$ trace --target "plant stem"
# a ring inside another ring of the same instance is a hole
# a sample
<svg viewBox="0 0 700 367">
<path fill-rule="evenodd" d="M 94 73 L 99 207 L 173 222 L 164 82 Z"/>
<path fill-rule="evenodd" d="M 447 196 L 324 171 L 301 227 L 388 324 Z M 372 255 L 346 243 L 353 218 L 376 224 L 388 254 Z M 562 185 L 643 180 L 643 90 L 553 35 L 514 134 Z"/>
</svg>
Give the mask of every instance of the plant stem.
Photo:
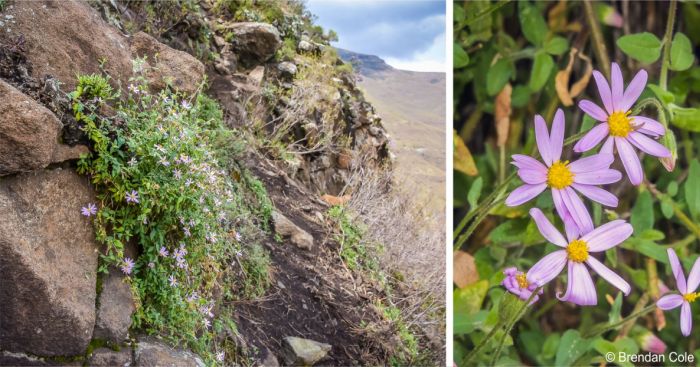
<svg viewBox="0 0 700 367">
<path fill-rule="evenodd" d="M 610 80 L 610 69 L 611 65 L 603 38 L 593 9 L 590 0 L 584 0 L 583 5 L 587 21 L 591 30 L 591 40 L 596 58 L 606 78 Z"/>
<path fill-rule="evenodd" d="M 523 304 L 516 315 L 507 325 L 504 333 L 492 358 L 490 366 L 495 366 L 496 362 L 497 363 L 502 351 L 505 340 L 509 335 L 516 322 L 520 320 L 524 315 L 529 305 L 532 300 L 540 291 L 541 287 L 536 288 L 528 298 Z"/>
<path fill-rule="evenodd" d="M 671 0 L 670 2 L 666 27 L 664 37 L 662 41 L 664 46 L 662 60 L 659 82 L 659 86 L 665 91 L 667 88 L 668 68 L 670 60 L 670 49 L 671 45 L 677 2 L 676 0 Z"/>
<path fill-rule="evenodd" d="M 674 213 L 683 225 L 698 238 L 700 238 L 700 227 L 691 220 L 674 200 L 670 200 Z M 647 183 L 647 187 L 648 187 L 653 196 L 660 200 L 664 199 L 667 195 L 661 192 L 653 185 Z"/>
<path fill-rule="evenodd" d="M 602 334 L 610 330 L 612 330 L 630 321 L 646 314 L 652 311 L 658 306 L 654 303 L 639 311 L 631 314 L 617 322 L 606 326 L 603 328 L 586 333 L 581 337 L 586 338 L 591 338 Z"/>
</svg>

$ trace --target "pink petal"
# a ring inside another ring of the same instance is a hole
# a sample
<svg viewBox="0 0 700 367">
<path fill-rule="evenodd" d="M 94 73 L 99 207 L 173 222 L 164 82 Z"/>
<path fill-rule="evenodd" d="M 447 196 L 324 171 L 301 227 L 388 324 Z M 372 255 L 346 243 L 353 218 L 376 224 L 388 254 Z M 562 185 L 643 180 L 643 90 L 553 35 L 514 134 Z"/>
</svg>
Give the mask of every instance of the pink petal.
<svg viewBox="0 0 700 367">
<path fill-rule="evenodd" d="M 672 248 L 668 248 L 667 253 L 669 258 L 669 262 L 676 281 L 677 288 L 682 294 L 686 294 L 687 292 L 686 280 L 683 271 L 683 269 L 677 256 L 675 252 Z"/>
<path fill-rule="evenodd" d="M 571 186 L 588 198 L 601 204 L 610 207 L 617 207 L 618 203 L 618 198 L 611 193 L 605 190 L 598 187 L 589 185 L 575 183 Z"/>
<path fill-rule="evenodd" d="M 627 112 L 630 108 L 636 101 L 639 97 L 643 91 L 647 82 L 647 72 L 642 69 L 637 73 L 624 92 L 620 105 L 619 110 Z"/>
<path fill-rule="evenodd" d="M 608 115 L 599 106 L 588 100 L 583 100 L 579 102 L 579 108 L 587 114 L 596 120 L 603 122 L 607 122 Z"/>
<path fill-rule="evenodd" d="M 580 232 L 579 228 L 578 228 L 569 213 L 567 216 L 563 218 L 564 225 L 567 238 L 567 239 L 569 243 L 580 237 Z"/>
<path fill-rule="evenodd" d="M 689 274 L 687 281 L 687 292 L 695 292 L 700 284 L 700 258 L 697 258 Z"/>
<path fill-rule="evenodd" d="M 636 153 L 630 144 L 625 138 L 615 137 L 615 144 L 630 181 L 634 185 L 639 185 L 643 179 L 643 173 L 640 161 Z"/>
<path fill-rule="evenodd" d="M 638 132 L 630 132 L 627 138 L 627 140 L 639 149 L 644 152 L 653 156 L 665 158 L 672 156 L 669 150 L 661 144 L 650 138 Z"/>
<path fill-rule="evenodd" d="M 600 153 L 605 154 L 613 154 L 614 142 L 614 137 L 610 136 L 608 138 L 601 148 L 602 149 L 598 152 Z"/>
<path fill-rule="evenodd" d="M 574 178 L 574 182 L 579 184 L 592 185 L 598 185 L 609 184 L 617 182 L 621 179 L 622 175 L 619 171 L 612 169 L 603 169 L 596 171 L 583 173 L 579 173 L 575 174 Z"/>
<path fill-rule="evenodd" d="M 677 294 L 671 294 L 662 296 L 656 303 L 656 306 L 663 310 L 668 310 L 673 309 L 678 307 L 684 303 L 684 299 L 681 295 Z"/>
<path fill-rule="evenodd" d="M 650 118 L 645 117 L 641 116 L 631 116 L 632 122 L 634 124 L 641 124 L 641 127 L 637 131 L 644 133 L 648 135 L 655 135 L 660 136 L 665 134 L 665 129 L 663 125 L 659 122 Z"/>
<path fill-rule="evenodd" d="M 610 87 L 607 81 L 603 75 L 599 71 L 595 70 L 593 73 L 594 78 L 597 85 L 600 96 L 604 106 L 607 111 L 608 115 L 614 112 L 613 108 L 612 97 Z"/>
<path fill-rule="evenodd" d="M 690 335 L 692 327 L 692 317 L 691 308 L 689 302 L 683 302 L 681 308 L 680 320 L 681 328 L 682 335 L 686 336 L 686 337 Z"/>
<path fill-rule="evenodd" d="M 611 154 L 598 153 L 600 154 L 597 154 L 582 158 L 577 160 L 573 162 L 568 166 L 572 173 L 577 175 L 582 173 L 598 171 L 599 170 L 608 169 L 614 160 L 614 156 Z"/>
<path fill-rule="evenodd" d="M 612 285 L 622 291 L 625 296 L 628 296 L 631 291 L 631 285 L 616 273 L 607 267 L 595 258 L 590 255 L 587 260 L 588 265 L 598 274 Z"/>
<path fill-rule="evenodd" d="M 545 175 L 547 172 L 547 168 L 544 164 L 537 160 L 529 156 L 520 154 L 515 154 L 511 157 L 514 161 L 514 165 L 519 168 L 526 168 L 543 172 Z"/>
<path fill-rule="evenodd" d="M 522 181 L 528 184 L 538 184 L 545 183 L 547 179 L 546 171 L 543 172 L 536 170 L 520 168 L 517 172 Z"/>
<path fill-rule="evenodd" d="M 590 130 L 575 144 L 574 149 L 575 152 L 585 152 L 593 148 L 601 142 L 609 133 L 609 127 L 607 123 L 602 123 L 596 125 Z"/>
<path fill-rule="evenodd" d="M 525 184 L 515 189 L 508 197 L 505 202 L 507 206 L 517 206 L 522 204 L 530 200 L 538 195 L 547 188 L 546 182 L 541 184 L 533 185 Z"/>
<path fill-rule="evenodd" d="M 552 155 L 549 138 L 549 134 L 547 130 L 547 126 L 545 121 L 542 116 L 536 115 L 534 120 L 535 126 L 535 135 L 538 148 L 540 154 L 543 160 L 547 166 L 551 166 L 553 162 Z"/>
<path fill-rule="evenodd" d="M 620 67 L 617 63 L 612 63 L 611 78 L 611 88 L 613 109 L 616 111 L 627 111 L 621 109 L 623 96 L 624 82 Z"/>
<path fill-rule="evenodd" d="M 593 230 L 593 223 L 589 213 L 580 198 L 571 187 L 567 187 L 563 190 L 562 197 L 563 201 L 569 212 L 572 218 L 578 227 L 580 232 L 584 234 Z"/>
<path fill-rule="evenodd" d="M 539 261 L 528 271 L 526 276 L 529 283 L 535 284 L 539 287 L 549 282 L 561 273 L 567 261 L 567 254 L 565 250 L 558 250 L 545 256 Z"/>
<path fill-rule="evenodd" d="M 562 109 L 557 109 L 552 125 L 551 133 L 549 141 L 550 141 L 551 157 L 553 161 L 559 161 L 561 158 L 561 156 L 563 145 L 565 129 L 565 117 L 564 113 Z"/>
<path fill-rule="evenodd" d="M 585 235 L 580 239 L 587 243 L 590 252 L 601 252 L 618 245 L 631 236 L 633 232 L 633 227 L 628 223 L 623 220 L 614 220 L 598 227 L 598 228 Z"/>
<path fill-rule="evenodd" d="M 597 305 L 597 296 L 595 287 L 588 271 L 583 263 L 579 263 L 572 261 L 568 261 L 568 282 L 566 294 L 561 298 L 558 293 L 557 296 L 561 301 L 568 301 L 582 306 L 589 305 Z"/>
<path fill-rule="evenodd" d="M 551 243 L 561 247 L 565 247 L 569 244 L 567 242 L 561 234 L 552 224 L 539 208 L 532 208 L 529 212 L 531 216 L 534 220 L 540 232 L 546 240 L 547 240 Z"/>
</svg>

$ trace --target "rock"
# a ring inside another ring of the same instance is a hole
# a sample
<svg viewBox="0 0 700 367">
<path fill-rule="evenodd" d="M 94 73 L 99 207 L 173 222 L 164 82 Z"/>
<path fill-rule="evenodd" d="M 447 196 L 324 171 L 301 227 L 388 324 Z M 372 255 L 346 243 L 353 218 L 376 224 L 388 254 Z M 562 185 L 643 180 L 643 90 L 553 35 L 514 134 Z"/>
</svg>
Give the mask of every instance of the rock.
<svg viewBox="0 0 700 367">
<path fill-rule="evenodd" d="M 321 196 L 321 199 L 328 204 L 332 206 L 345 205 L 351 198 L 351 196 L 346 194 L 347 195 L 339 196 L 341 197 L 326 194 Z"/>
<path fill-rule="evenodd" d="M 131 41 L 130 48 L 133 58 L 146 56 L 146 63 L 150 66 L 146 71 L 146 75 L 150 85 L 153 89 L 158 90 L 164 89 L 167 84 L 187 94 L 192 94 L 198 89 L 204 77 L 205 69 L 204 65 L 197 59 L 185 52 L 176 50 L 158 41 L 149 35 L 143 32 L 139 32 L 132 36 Z"/>
<path fill-rule="evenodd" d="M 272 215 L 272 219 L 275 231 L 277 233 L 282 236 L 289 236 L 292 243 L 303 249 L 311 249 L 313 245 L 313 238 L 310 234 L 299 227 L 283 215 L 277 211 L 273 211 Z"/>
<path fill-rule="evenodd" d="M 299 365 L 310 366 L 326 357 L 327 353 L 332 349 L 331 345 L 314 341 L 309 339 L 305 339 L 296 337 L 284 337 L 283 356 L 286 364 L 291 365 Z"/>
<path fill-rule="evenodd" d="M 315 48 L 314 44 L 309 41 L 303 40 L 301 40 L 298 44 L 296 49 L 300 52 L 307 53 L 311 53 L 316 51 L 316 46 Z"/>
<path fill-rule="evenodd" d="M 273 26 L 266 23 L 248 22 L 232 23 L 228 28 L 233 34 L 232 46 L 234 51 L 238 54 L 240 62 L 248 67 L 261 64 L 267 61 L 274 55 L 281 45 L 281 39 L 278 30 Z"/>
<path fill-rule="evenodd" d="M 264 367 L 278 367 L 280 366 L 278 361 L 274 354 L 269 350 L 269 349 L 265 348 L 264 349 L 260 354 L 260 360 L 258 365 Z"/>
<path fill-rule="evenodd" d="M 4 351 L 0 351 L 0 366 L 29 366 L 33 367 L 42 366 L 57 366 L 61 367 L 74 366 L 82 366 L 82 362 L 78 359 L 71 361 L 61 360 L 63 361 L 55 361 L 42 358 L 21 353 L 15 353 Z"/>
<path fill-rule="evenodd" d="M 125 280 L 125 276 L 117 269 L 112 267 L 106 275 L 103 274 L 103 287 L 99 299 L 99 304 L 93 337 L 98 338 L 118 344 L 124 341 L 128 336 L 128 331 L 131 325 L 132 320 L 131 316 L 135 310 L 135 303 L 132 294 L 130 285 Z"/>
<path fill-rule="evenodd" d="M 0 117 L 0 169 L 0 176 L 20 172 L 30 171 L 43 168 L 52 162 L 54 151 L 58 145 L 58 138 L 62 125 L 53 113 L 42 105 L 4 81 L 0 79 Z"/>
<path fill-rule="evenodd" d="M 154 338 L 147 337 L 139 340 L 135 353 L 135 366 L 142 367 L 204 367 L 203 361 L 196 355 L 188 351 L 173 348 Z"/>
<path fill-rule="evenodd" d="M 262 66 L 257 66 L 248 74 L 248 78 L 247 79 L 250 84 L 256 87 L 256 89 L 260 87 L 262 84 L 265 72 L 265 68 Z"/>
<path fill-rule="evenodd" d="M 88 2 L 78 1 L 21 1 L 3 10 L 4 14 L 14 16 L 15 23 L 8 32 L 0 32 L 0 43 L 12 44 L 9 40 L 21 35 L 25 37 L 26 56 L 33 66 L 31 75 L 38 79 L 49 73 L 62 82 L 64 91 L 72 91 L 76 85 L 76 75 L 80 74 L 101 73 L 99 59 L 108 60 L 103 66 L 106 72 L 126 85 L 132 68 L 127 40 L 117 30 L 103 21 L 98 12 L 89 6 Z"/>
<path fill-rule="evenodd" d="M 84 145 L 77 145 L 72 147 L 67 145 L 57 144 L 56 148 L 51 159 L 52 163 L 58 163 L 71 160 L 75 160 L 79 159 L 81 155 L 85 154 L 89 154 L 90 151 L 88 147 Z"/>
<path fill-rule="evenodd" d="M 98 253 L 91 223 L 80 214 L 80 208 L 90 202 L 95 202 L 95 197 L 86 177 L 81 177 L 71 169 L 57 169 L 17 175 L 0 181 L 0 268 L 0 304 L 2 308 L 0 315 L 0 349 L 12 352 L 23 352 L 40 356 L 69 356 L 83 354 L 91 339 L 95 320 L 96 276 Z"/>
<path fill-rule="evenodd" d="M 280 62 L 277 67 L 280 72 L 281 72 L 282 76 L 290 78 L 294 76 L 297 72 L 297 68 L 295 64 L 291 62 Z"/>
<path fill-rule="evenodd" d="M 350 169 L 352 165 L 352 151 L 348 150 L 345 150 L 338 154 L 337 159 L 337 163 L 339 168 L 344 169 Z"/>
<path fill-rule="evenodd" d="M 132 348 L 125 347 L 117 351 L 107 348 L 99 348 L 94 350 L 89 360 L 89 365 L 97 367 L 126 367 L 132 365 Z"/>
</svg>

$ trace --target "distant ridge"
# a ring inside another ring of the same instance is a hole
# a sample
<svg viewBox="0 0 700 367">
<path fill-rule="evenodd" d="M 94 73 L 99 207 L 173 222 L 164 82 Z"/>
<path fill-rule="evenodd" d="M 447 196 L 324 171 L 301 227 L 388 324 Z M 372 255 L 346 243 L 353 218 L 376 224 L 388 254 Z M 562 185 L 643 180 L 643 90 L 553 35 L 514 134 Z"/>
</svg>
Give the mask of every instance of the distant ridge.
<svg viewBox="0 0 700 367">
<path fill-rule="evenodd" d="M 343 61 L 351 63 L 356 71 L 361 75 L 370 76 L 374 74 L 391 70 L 396 70 L 378 56 L 359 53 L 339 48 L 337 48 L 338 54 Z"/>
</svg>

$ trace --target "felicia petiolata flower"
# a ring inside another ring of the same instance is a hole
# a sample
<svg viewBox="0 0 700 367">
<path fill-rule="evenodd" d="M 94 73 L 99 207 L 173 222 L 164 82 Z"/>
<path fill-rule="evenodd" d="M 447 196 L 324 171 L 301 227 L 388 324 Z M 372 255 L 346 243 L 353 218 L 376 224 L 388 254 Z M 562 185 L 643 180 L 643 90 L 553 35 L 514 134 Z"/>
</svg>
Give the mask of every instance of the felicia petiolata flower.
<svg viewBox="0 0 700 367">
<path fill-rule="evenodd" d="M 132 271 L 134 266 L 134 261 L 128 257 L 123 258 L 123 262 L 121 268 L 122 272 L 128 275 L 129 273 L 130 275 Z"/>
<path fill-rule="evenodd" d="M 695 292 L 700 284 L 700 259 L 696 260 L 686 281 L 682 266 L 676 254 L 670 247 L 667 251 L 670 265 L 676 281 L 676 284 L 680 294 L 670 294 L 662 296 L 657 302 L 657 306 L 663 310 L 669 310 L 681 306 L 680 321 L 681 331 L 684 336 L 689 336 L 692 328 L 692 317 L 690 304 L 700 297 L 700 292 Z"/>
<path fill-rule="evenodd" d="M 597 305 L 597 295 L 595 287 L 589 272 L 584 263 L 591 267 L 598 274 L 626 295 L 630 294 L 631 286 L 626 281 L 595 258 L 590 256 L 590 252 L 602 252 L 620 244 L 634 232 L 631 225 L 622 220 L 611 221 L 579 237 L 575 231 L 567 230 L 567 239 L 559 232 L 538 208 L 532 208 L 530 213 L 543 237 L 551 243 L 563 248 L 547 255 L 534 265 L 528 272 L 526 276 L 526 281 L 539 287 L 554 279 L 568 263 L 568 273 L 567 290 L 563 297 L 557 296 L 561 301 L 568 301 L 580 305 Z"/>
<path fill-rule="evenodd" d="M 126 199 L 127 203 L 139 203 L 139 198 L 138 193 L 136 190 L 132 190 L 132 191 L 126 194 Z"/>
<path fill-rule="evenodd" d="M 537 196 L 547 188 L 551 189 L 554 204 L 561 218 L 571 217 L 581 233 L 590 232 L 593 228 L 593 222 L 587 209 L 576 191 L 595 201 L 607 206 L 616 207 L 618 203 L 617 197 L 596 185 L 609 184 L 619 181 L 621 177 L 621 172 L 609 168 L 614 159 L 612 154 L 600 154 L 582 158 L 573 162 L 566 161 L 560 162 L 563 146 L 565 124 L 563 111 L 558 109 L 553 120 L 551 135 L 548 133 L 546 123 L 540 115 L 535 116 L 535 134 L 538 148 L 544 164 L 534 158 L 524 155 L 516 154 L 512 156 L 514 165 L 518 168 L 518 175 L 525 184 L 514 190 L 506 200 L 506 205 L 511 206 L 521 205 Z"/>
<path fill-rule="evenodd" d="M 87 203 L 89 204 L 85 207 L 82 207 L 81 210 L 81 214 L 84 216 L 89 217 L 92 215 L 96 215 L 97 211 L 96 205 L 92 203 Z"/>
<path fill-rule="evenodd" d="M 579 107 L 590 116 L 603 123 L 594 126 L 574 147 L 575 152 L 584 152 L 593 148 L 607 137 L 601 149 L 601 153 L 613 154 L 613 146 L 615 146 L 631 183 L 638 186 L 643 180 L 643 172 L 640 160 L 632 146 L 648 154 L 658 157 L 669 157 L 671 153 L 668 149 L 653 139 L 665 134 L 665 129 L 662 124 L 652 119 L 641 116 L 631 116 L 630 109 L 644 89 L 647 81 L 647 74 L 645 70 L 640 70 L 633 79 L 625 90 L 621 71 L 617 63 L 612 63 L 612 78 L 610 87 L 601 73 L 597 71 L 592 72 L 605 110 L 592 102 L 584 99 L 579 103 Z"/>
<path fill-rule="evenodd" d="M 519 271 L 514 267 L 508 267 L 503 272 L 506 278 L 502 281 L 502 285 L 510 292 L 517 296 L 521 299 L 527 301 L 531 296 L 537 287 L 535 284 L 528 282 L 526 273 Z M 536 302 L 539 298 L 539 295 L 535 295 L 531 300 L 531 304 Z M 544 293 L 541 289 L 539 293 L 540 294 Z"/>
</svg>

